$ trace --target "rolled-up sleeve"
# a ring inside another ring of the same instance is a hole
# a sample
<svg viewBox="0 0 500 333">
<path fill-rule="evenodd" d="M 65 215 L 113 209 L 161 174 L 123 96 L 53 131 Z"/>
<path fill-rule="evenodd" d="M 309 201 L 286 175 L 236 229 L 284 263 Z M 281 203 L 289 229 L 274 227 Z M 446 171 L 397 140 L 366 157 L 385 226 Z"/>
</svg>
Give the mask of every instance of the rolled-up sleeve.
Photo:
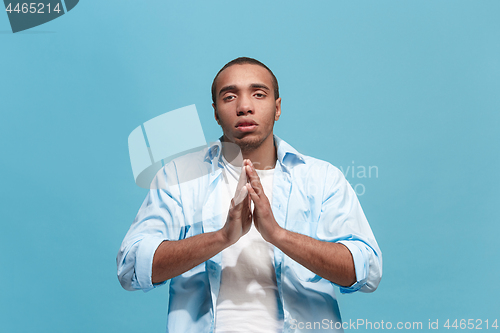
<svg viewBox="0 0 500 333">
<path fill-rule="evenodd" d="M 351 293 L 356 291 L 369 292 L 373 292 L 378 287 L 382 274 L 382 254 L 362 209 L 358 199 L 354 191 L 341 172 L 332 165 L 328 173 L 318 230 L 318 237 L 323 240 L 340 243 L 347 247 L 352 255 L 355 268 L 356 278 L 356 282 L 352 285 L 348 287 L 339 286 L 341 293 Z"/>
<path fill-rule="evenodd" d="M 136 217 L 122 243 L 117 258 L 117 274 L 122 287 L 127 290 L 139 290 L 148 291 L 162 284 L 153 284 L 151 279 L 153 258 L 156 250 L 161 243 L 166 240 L 178 240 L 183 222 L 183 217 L 178 187 L 168 186 L 167 173 L 173 174 L 171 170 L 167 171 L 165 166 L 158 174 L 153 181 L 152 188 L 148 193 Z"/>
</svg>

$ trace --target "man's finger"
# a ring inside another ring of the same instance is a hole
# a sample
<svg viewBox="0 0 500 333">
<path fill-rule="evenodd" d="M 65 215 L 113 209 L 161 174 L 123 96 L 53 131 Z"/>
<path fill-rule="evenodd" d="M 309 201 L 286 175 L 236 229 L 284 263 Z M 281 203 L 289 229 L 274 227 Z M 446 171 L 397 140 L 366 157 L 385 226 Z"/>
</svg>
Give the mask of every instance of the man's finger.
<svg viewBox="0 0 500 333">
<path fill-rule="evenodd" d="M 246 167 L 246 169 L 251 186 L 259 197 L 262 194 L 264 194 L 263 189 L 263 187 L 260 181 L 260 179 L 255 169 L 252 165 L 250 165 Z"/>
<path fill-rule="evenodd" d="M 247 179 L 247 175 L 244 168 L 245 168 L 245 159 L 243 162 L 242 168 L 236 189 L 235 193 L 235 197 L 237 197 L 242 188 L 244 187 L 248 180 Z"/>
<path fill-rule="evenodd" d="M 252 201 L 257 205 L 257 204 L 260 200 L 260 198 L 257 193 L 252 186 L 253 185 L 248 184 L 246 185 L 247 191 L 247 192 Z"/>
<path fill-rule="evenodd" d="M 236 193 L 234 199 L 233 198 L 234 204 L 236 206 L 242 202 L 247 196 L 248 195 L 248 191 L 247 187 L 243 184 L 242 188 Z"/>
</svg>

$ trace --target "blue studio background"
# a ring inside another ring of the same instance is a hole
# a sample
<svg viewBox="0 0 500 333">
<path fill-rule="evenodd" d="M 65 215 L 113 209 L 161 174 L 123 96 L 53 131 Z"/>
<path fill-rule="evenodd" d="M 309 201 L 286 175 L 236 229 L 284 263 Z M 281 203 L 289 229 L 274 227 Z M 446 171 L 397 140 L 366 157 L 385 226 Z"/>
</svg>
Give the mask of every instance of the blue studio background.
<svg viewBox="0 0 500 333">
<path fill-rule="evenodd" d="M 284 2 L 174 1 L 81 1 L 71 12 L 41 26 L 13 35 L 6 14 L 0 14 L 0 198 L 1 226 L 0 319 L 2 332 L 165 332 L 167 288 L 160 288 L 148 293 L 123 291 L 117 280 L 115 258 L 121 242 L 147 192 L 134 184 L 126 140 L 133 129 L 159 114 L 195 103 L 208 141 L 215 141 L 221 133 L 213 117 L 209 87 L 215 74 L 227 61 L 242 55 L 260 59 L 273 70 L 279 80 L 283 111 L 275 132 L 303 153 L 326 160 L 342 169 L 354 187 L 384 255 L 384 276 L 375 294 L 338 295 L 343 321 L 362 319 L 374 322 L 423 322 L 439 320 L 440 332 L 446 319 L 500 320 L 499 218 L 500 62 L 500 1 L 405 1 L 397 0 Z"/>
</svg>

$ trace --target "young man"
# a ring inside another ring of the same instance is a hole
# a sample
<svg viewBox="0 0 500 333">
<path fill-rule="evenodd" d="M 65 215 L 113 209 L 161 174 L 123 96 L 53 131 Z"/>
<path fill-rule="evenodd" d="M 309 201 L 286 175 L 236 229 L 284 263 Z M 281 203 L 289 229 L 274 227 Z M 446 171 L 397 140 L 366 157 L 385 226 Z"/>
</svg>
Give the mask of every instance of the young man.
<svg viewBox="0 0 500 333">
<path fill-rule="evenodd" d="M 281 113 L 281 100 L 275 76 L 265 65 L 252 58 L 238 58 L 225 65 L 215 77 L 212 87 L 213 106 L 216 120 L 223 130 L 221 140 L 205 150 L 178 158 L 165 166 L 158 174 L 147 197 L 123 242 L 117 259 L 119 280 L 125 289 L 147 291 L 170 280 L 170 299 L 167 332 L 261 332 L 342 331 L 340 315 L 334 291 L 335 284 L 345 293 L 357 291 L 371 292 L 377 288 L 382 274 L 382 260 L 381 253 L 354 192 L 339 170 L 327 163 L 301 154 L 273 134 L 273 127 Z M 201 174 L 196 178 L 184 176 L 195 173 Z M 183 177 L 191 180 L 182 182 Z"/>
</svg>

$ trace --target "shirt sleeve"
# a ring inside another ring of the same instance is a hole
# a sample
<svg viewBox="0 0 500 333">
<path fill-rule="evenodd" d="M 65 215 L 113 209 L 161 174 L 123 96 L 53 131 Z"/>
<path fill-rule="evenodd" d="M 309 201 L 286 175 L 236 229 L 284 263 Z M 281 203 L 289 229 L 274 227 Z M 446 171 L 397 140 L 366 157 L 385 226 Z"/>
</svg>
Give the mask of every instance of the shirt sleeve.
<svg viewBox="0 0 500 333">
<path fill-rule="evenodd" d="M 318 230 L 318 236 L 322 239 L 343 244 L 348 248 L 352 255 L 354 263 L 356 275 L 356 282 L 352 285 L 348 287 L 339 286 L 341 293 L 349 293 L 357 291 L 367 292 L 371 292 L 375 291 L 379 284 L 382 274 L 382 255 L 369 224 L 363 212 L 357 197 L 354 191 L 341 172 L 337 168 L 330 166 L 328 173 Z"/>
<path fill-rule="evenodd" d="M 175 170 L 168 170 L 167 166 L 161 169 L 153 181 L 150 189 L 136 217 L 122 243 L 117 258 L 117 274 L 122 287 L 127 290 L 139 290 L 148 291 L 166 282 L 153 285 L 151 278 L 153 257 L 158 246 L 165 240 L 176 240 L 180 238 L 182 226 L 184 221 L 178 187 L 169 185 L 168 175 L 176 175 Z"/>
</svg>

